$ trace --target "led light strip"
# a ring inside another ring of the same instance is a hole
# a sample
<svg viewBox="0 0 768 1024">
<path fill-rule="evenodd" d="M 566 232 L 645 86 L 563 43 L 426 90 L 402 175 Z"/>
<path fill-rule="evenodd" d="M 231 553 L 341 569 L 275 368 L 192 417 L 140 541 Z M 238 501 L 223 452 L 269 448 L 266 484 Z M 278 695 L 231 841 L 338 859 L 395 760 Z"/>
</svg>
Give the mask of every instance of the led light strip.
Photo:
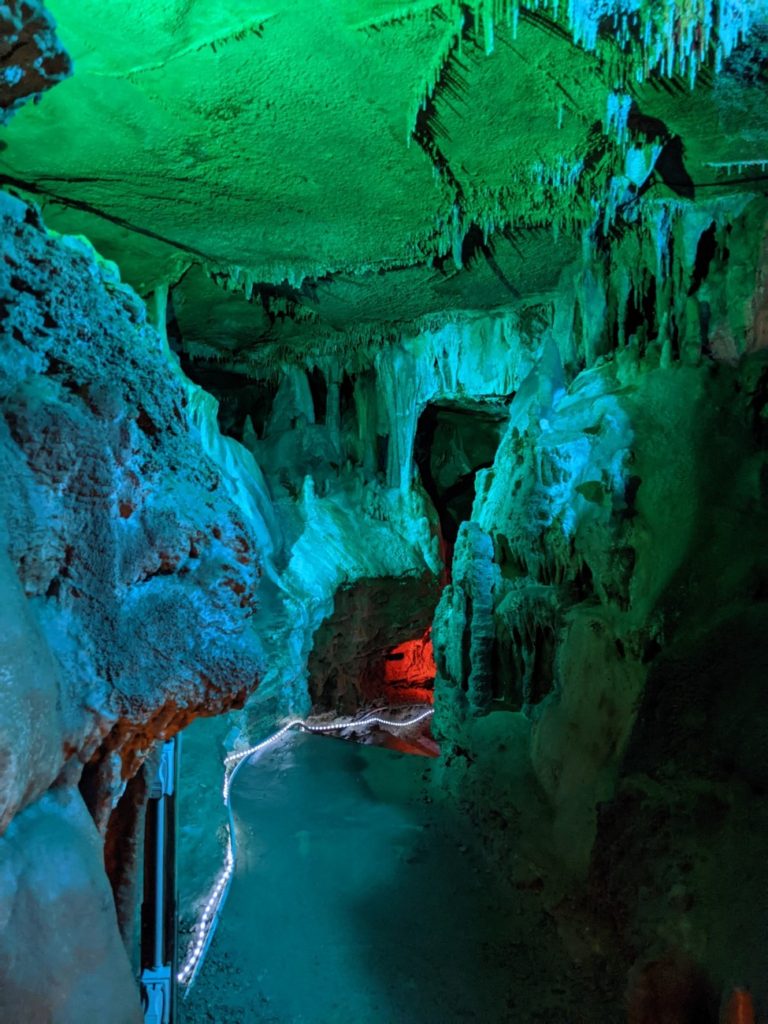
<svg viewBox="0 0 768 1024">
<path fill-rule="evenodd" d="M 177 974 L 178 983 L 185 986 L 188 993 L 203 963 L 221 914 L 233 875 L 236 858 L 235 828 L 230 798 L 232 784 L 239 769 L 250 757 L 272 746 L 293 728 L 299 728 L 312 733 L 320 733 L 374 725 L 382 725 L 392 728 L 404 728 L 411 727 L 434 715 L 434 709 L 430 708 L 409 719 L 401 721 L 384 718 L 376 714 L 370 714 L 361 718 L 345 718 L 322 724 L 313 724 L 303 719 L 292 719 L 270 737 L 256 745 L 230 754 L 224 759 L 225 771 L 222 793 L 228 816 L 226 853 L 224 865 L 218 876 L 196 925 L 185 959 Z"/>
</svg>

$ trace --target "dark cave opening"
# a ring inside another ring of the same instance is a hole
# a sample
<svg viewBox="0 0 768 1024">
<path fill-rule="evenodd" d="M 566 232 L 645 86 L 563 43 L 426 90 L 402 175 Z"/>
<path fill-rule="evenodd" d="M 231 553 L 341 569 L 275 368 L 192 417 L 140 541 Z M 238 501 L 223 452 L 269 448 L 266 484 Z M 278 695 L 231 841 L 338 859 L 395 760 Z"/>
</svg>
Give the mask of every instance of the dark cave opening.
<svg viewBox="0 0 768 1024">
<path fill-rule="evenodd" d="M 270 378 L 248 376 L 242 372 L 228 368 L 226 364 L 192 357 L 189 352 L 174 307 L 172 289 L 168 296 L 166 311 L 165 329 L 170 349 L 178 356 L 181 369 L 187 377 L 218 400 L 217 421 L 222 433 L 242 442 L 247 418 L 249 417 L 257 438 L 263 439 L 266 424 L 270 416 L 277 391 L 277 382 Z M 308 376 L 316 411 L 321 406 L 323 418 L 325 414 L 324 405 L 327 387 L 321 373 L 316 368 Z M 325 397 L 322 390 L 325 386 Z"/>
<path fill-rule="evenodd" d="M 717 251 L 717 226 L 714 221 L 701 235 L 698 241 L 691 283 L 688 294 L 693 295 L 701 286 L 709 274 L 711 264 Z"/>
<path fill-rule="evenodd" d="M 315 424 L 322 424 L 326 423 L 328 400 L 328 383 L 326 378 L 322 371 L 319 367 L 314 366 L 307 374 L 313 404 Z"/>
<path fill-rule="evenodd" d="M 389 447 L 389 434 L 383 434 L 377 433 L 375 436 L 375 469 L 383 478 L 386 474 L 387 470 Z"/>
<path fill-rule="evenodd" d="M 309 659 L 309 690 L 314 714 L 347 716 L 366 715 L 376 708 L 386 715 L 402 715 L 409 706 L 423 707 L 433 705 L 436 670 L 431 637 L 431 622 L 439 595 L 431 580 L 426 577 L 420 580 L 384 579 L 359 581 L 336 592 L 334 613 L 318 629 Z M 426 720 L 406 733 L 377 726 L 346 732 L 340 738 L 387 748 L 405 754 L 432 757 L 439 755 L 439 747 L 432 737 L 431 722 Z"/>
<path fill-rule="evenodd" d="M 638 337 L 640 350 L 644 351 L 647 343 L 657 335 L 656 314 L 656 278 L 652 275 L 647 281 L 646 287 L 640 292 L 636 289 L 631 289 L 626 308 L 624 324 L 624 337 L 628 343 L 633 337 Z"/>
<path fill-rule="evenodd" d="M 475 495 L 475 480 L 478 471 L 492 465 L 509 412 L 506 406 L 497 407 L 484 403 L 457 404 L 445 402 L 428 404 L 419 418 L 414 446 L 414 459 L 423 485 L 437 512 L 448 566 L 461 523 L 470 519 Z"/>
<path fill-rule="evenodd" d="M 249 416 L 257 438 L 261 439 L 272 408 L 277 388 L 270 382 L 262 379 L 256 380 L 218 366 L 194 361 L 183 351 L 181 357 L 181 368 L 190 379 L 216 398 L 219 403 L 217 417 L 219 428 L 222 433 L 239 441 L 243 440 L 246 421 Z"/>
<path fill-rule="evenodd" d="M 142 858 L 148 790 L 146 779 L 146 764 L 135 776 L 127 781 L 125 790 L 110 815 L 106 830 L 104 856 L 106 873 L 113 891 L 120 930 L 127 947 L 132 950 L 135 939 L 135 911 L 139 890 L 139 868 Z"/>
<path fill-rule="evenodd" d="M 357 432 L 358 424 L 358 418 L 355 400 L 355 376 L 344 371 L 339 389 L 339 414 L 342 427 L 349 436 Z"/>
</svg>

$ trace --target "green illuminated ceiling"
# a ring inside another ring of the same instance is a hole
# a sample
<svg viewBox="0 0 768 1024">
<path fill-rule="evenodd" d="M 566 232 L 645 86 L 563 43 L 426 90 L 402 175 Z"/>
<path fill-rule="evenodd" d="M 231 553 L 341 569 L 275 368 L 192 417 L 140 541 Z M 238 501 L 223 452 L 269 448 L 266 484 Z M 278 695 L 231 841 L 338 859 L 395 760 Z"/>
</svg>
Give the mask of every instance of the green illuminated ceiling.
<svg viewBox="0 0 768 1024">
<path fill-rule="evenodd" d="M 229 273 L 232 279 L 299 283 L 304 277 L 323 278 L 331 319 L 378 320 L 451 306 L 491 305 L 549 286 L 578 243 L 544 244 L 534 227 L 590 217 L 624 159 L 606 129 L 606 105 L 622 61 L 606 42 L 597 55 L 580 50 L 563 28 L 537 15 L 522 13 L 517 36 L 501 28 L 489 56 L 467 10 L 461 47 L 457 46 L 457 4 L 372 0 L 281 0 L 256 8 L 251 0 L 143 0 L 51 0 L 61 39 L 74 59 L 75 75 L 51 91 L 40 106 L 23 108 L 3 137 L 0 176 L 27 184 L 45 206 L 46 221 L 57 230 L 86 234 L 104 255 L 117 261 L 126 279 L 143 291 L 176 278 L 192 263 Z M 707 163 L 768 159 L 766 87 L 708 81 L 704 75 L 692 96 L 681 83 L 647 84 L 635 92 L 644 132 L 682 135 L 686 173 L 709 194 L 738 186 Z M 460 206 L 460 231 L 474 223 L 512 229 L 492 236 L 492 258 L 481 246 L 469 278 L 451 259 L 452 211 Z M 409 137 L 424 89 L 439 77 L 433 105 L 421 119 L 429 138 Z M 584 168 L 576 186 L 563 183 L 580 162 Z M 657 194 L 674 194 L 659 180 Z"/>
</svg>

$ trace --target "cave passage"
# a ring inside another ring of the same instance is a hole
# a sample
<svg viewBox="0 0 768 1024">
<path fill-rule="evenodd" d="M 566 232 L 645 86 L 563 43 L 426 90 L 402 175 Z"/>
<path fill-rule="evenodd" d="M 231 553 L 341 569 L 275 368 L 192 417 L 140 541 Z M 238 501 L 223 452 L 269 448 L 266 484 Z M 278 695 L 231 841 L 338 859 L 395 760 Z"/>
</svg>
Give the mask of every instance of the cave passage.
<svg viewBox="0 0 768 1024">
<path fill-rule="evenodd" d="M 768 761 L 765 757 L 768 596 L 768 0 L 275 0 L 145 0 L 7 0 L 0 0 L 0 804 L 0 1024 L 768 1024 Z"/>
<path fill-rule="evenodd" d="M 557 993 L 541 993 L 540 977 L 566 973 L 553 923 L 543 913 L 533 891 L 508 888 L 484 866 L 481 848 L 447 803 L 426 799 L 426 784 L 434 763 L 396 752 L 317 736 L 295 735 L 244 768 L 232 793 L 238 836 L 238 861 L 230 896 L 204 966 L 182 1009 L 182 1021 L 192 1024 L 213 1019 L 222 1024 L 261 1022 L 346 1022 L 487 1021 L 499 1019 L 500 1007 L 526 1021 L 569 1019 Z M 597 1024 L 609 1023 L 587 993 L 577 1019 Z"/>
<path fill-rule="evenodd" d="M 363 707 L 381 701 L 394 705 L 432 703 L 435 674 L 431 636 L 431 625 L 440 590 L 436 580 L 426 574 L 421 577 L 367 579 L 339 588 L 334 597 L 334 610 L 317 631 L 309 658 L 309 695 L 315 710 L 351 714 Z"/>
<path fill-rule="evenodd" d="M 475 480 L 478 470 L 491 467 L 509 413 L 506 406 L 475 402 L 467 404 L 447 403 L 429 403 L 419 418 L 414 447 L 414 458 L 422 483 L 438 514 L 444 548 L 445 562 L 449 565 L 460 524 L 470 518 L 475 494 Z"/>
</svg>

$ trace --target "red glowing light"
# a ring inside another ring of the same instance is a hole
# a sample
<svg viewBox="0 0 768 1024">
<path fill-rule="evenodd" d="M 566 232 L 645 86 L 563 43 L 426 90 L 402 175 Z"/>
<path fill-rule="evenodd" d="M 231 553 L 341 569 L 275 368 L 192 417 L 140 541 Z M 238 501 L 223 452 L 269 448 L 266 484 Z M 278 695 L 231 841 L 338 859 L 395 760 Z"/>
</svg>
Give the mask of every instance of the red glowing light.
<svg viewBox="0 0 768 1024">
<path fill-rule="evenodd" d="M 727 1005 L 724 1018 L 725 1024 L 755 1024 L 755 1014 L 754 1005 L 750 993 L 744 989 L 736 988 L 733 992 Z"/>
<path fill-rule="evenodd" d="M 385 681 L 390 682 L 405 682 L 413 684 L 421 684 L 435 680 L 436 670 L 433 654 L 433 648 L 429 630 L 423 637 L 406 641 L 393 649 L 387 656 L 385 664 Z"/>
<path fill-rule="evenodd" d="M 433 703 L 432 686 L 436 673 L 430 629 L 423 636 L 403 642 L 388 652 L 383 663 L 383 680 L 385 692 L 394 699 L 396 695 L 409 701 Z"/>
</svg>

